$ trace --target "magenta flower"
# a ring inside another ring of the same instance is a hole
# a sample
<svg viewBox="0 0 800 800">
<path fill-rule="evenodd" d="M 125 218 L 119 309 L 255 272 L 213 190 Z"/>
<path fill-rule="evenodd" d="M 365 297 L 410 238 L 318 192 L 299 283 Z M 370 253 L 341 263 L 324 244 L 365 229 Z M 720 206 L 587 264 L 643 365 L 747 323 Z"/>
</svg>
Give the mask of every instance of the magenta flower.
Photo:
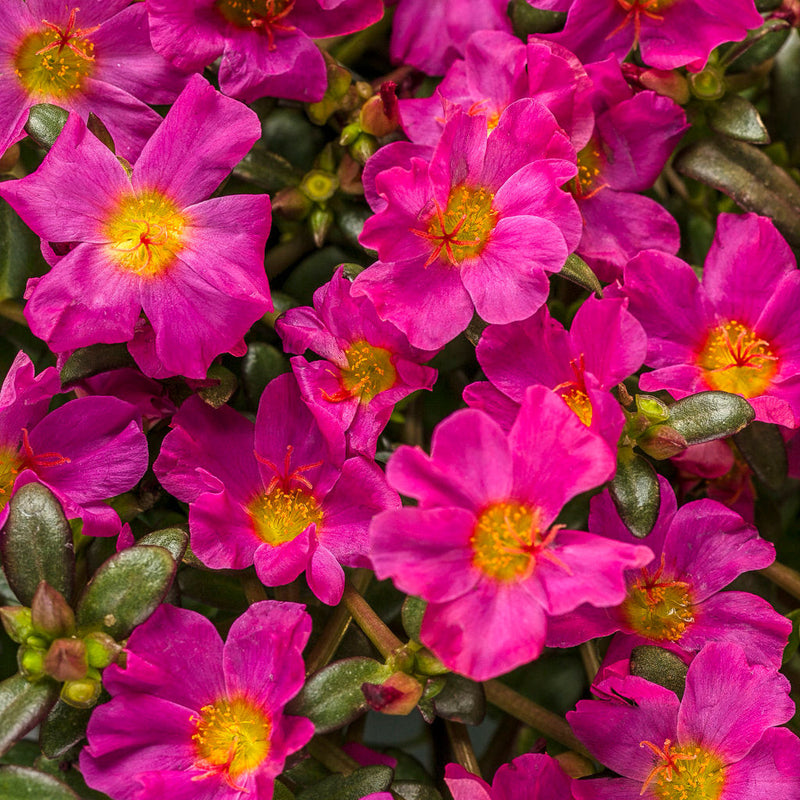
<svg viewBox="0 0 800 800">
<path fill-rule="evenodd" d="M 612 299 L 597 300 L 591 296 L 581 305 L 568 332 L 550 316 L 546 305 L 526 320 L 502 326 L 489 325 L 483 333 L 477 347 L 477 358 L 489 381 L 471 384 L 464 391 L 464 399 L 469 406 L 487 411 L 508 431 L 512 424 L 528 386 L 537 384 L 546 386 L 558 394 L 583 424 L 606 441 L 614 452 L 625 420 L 620 405 L 609 391 L 640 367 L 646 353 L 647 339 L 642 327 L 626 309 L 626 303 Z"/>
<path fill-rule="evenodd" d="M 578 154 L 578 175 L 570 186 L 584 221 L 584 231 L 576 252 L 590 265 L 601 280 L 612 281 L 619 277 L 626 263 L 643 249 L 660 250 L 674 256 L 680 246 L 680 235 L 677 223 L 662 205 L 640 193 L 652 187 L 675 147 L 688 127 L 685 112 L 672 100 L 653 91 L 633 92 L 624 78 L 617 60 L 612 57 L 605 62 L 587 65 L 587 70 L 594 86 L 591 98 L 594 114 L 594 127 Z"/>
<path fill-rule="evenodd" d="M 447 764 L 445 772 L 445 782 L 454 800 L 573 800 L 571 789 L 571 781 L 562 770 L 555 759 L 543 754 L 525 754 L 516 758 L 509 764 L 505 764 L 499 768 L 494 777 L 491 787 L 482 779 L 473 775 L 457 764 Z"/>
<path fill-rule="evenodd" d="M 219 71 L 219 85 L 224 93 L 248 103 L 266 95 L 310 102 L 321 100 L 327 86 L 326 64 L 313 39 L 349 34 L 367 27 L 381 18 L 384 6 L 380 0 L 147 0 L 146 5 L 150 20 L 150 33 L 154 48 L 181 70 L 198 71 L 222 55 Z"/>
<path fill-rule="evenodd" d="M 154 341 L 131 347 L 132 354 L 153 378 L 178 374 L 203 379 L 214 357 L 237 349 L 248 327 L 272 307 L 262 260 L 270 219 L 267 195 L 227 196 L 206 200 L 261 133 L 257 116 L 241 104 L 217 93 L 202 77 L 194 76 L 144 150 L 129 175 L 113 154 L 73 114 L 37 172 L 23 179 L 2 183 L 0 193 L 44 241 L 78 243 L 42 278 L 29 281 L 25 313 L 32 331 L 58 352 L 101 342 L 131 342 L 142 310 L 152 326 Z M 156 353 L 158 372 L 139 351 L 148 347 Z"/>
<path fill-rule="evenodd" d="M 721 6 L 697 0 L 588 0 L 527 0 L 533 6 L 569 12 L 564 31 L 543 37 L 559 43 L 573 51 L 584 63 L 599 61 L 611 55 L 622 61 L 633 48 L 638 46 L 643 60 L 648 65 L 665 70 L 687 65 L 696 70 L 703 69 L 712 50 L 723 43 L 743 40 L 749 30 L 760 27 L 763 21 L 752 0 L 732 0 Z"/>
<path fill-rule="evenodd" d="M 742 650 L 732 643 L 706 645 L 689 667 L 683 699 L 679 701 L 675 693 L 637 677 L 613 678 L 600 686 L 606 694 L 614 693 L 616 700 L 583 700 L 566 717 L 576 734 L 599 761 L 622 777 L 592 778 L 573 782 L 573 793 L 578 800 L 759 800 L 772 797 L 790 800 L 800 799 L 800 740 L 786 728 L 775 728 L 791 718 L 795 708 L 788 694 L 789 682 L 771 667 L 749 665 Z"/>
<path fill-rule="evenodd" d="M 411 156 L 404 165 L 385 170 L 376 177 L 376 187 L 387 203 L 366 222 L 359 242 L 378 251 L 379 261 L 357 276 L 351 293 L 370 297 L 380 317 L 393 323 L 407 335 L 412 345 L 426 350 L 440 347 L 466 328 L 475 311 L 488 322 L 501 324 L 528 317 L 545 301 L 549 290 L 548 273 L 559 271 L 580 237 L 580 218 L 572 197 L 557 188 L 575 174 L 574 151 L 551 114 L 534 100 L 526 99 L 511 104 L 487 137 L 487 118 L 454 108 L 430 162 Z"/>
<path fill-rule="evenodd" d="M 443 75 L 454 61 L 463 54 L 464 45 L 472 33 L 478 31 L 498 31 L 511 32 L 511 24 L 506 12 L 507 4 L 504 0 L 482 0 L 478 4 L 471 0 L 399 0 L 393 20 L 390 54 L 393 61 L 412 65 L 430 75 Z"/>
<path fill-rule="evenodd" d="M 630 300 L 630 311 L 639 319 L 648 335 L 647 365 L 656 369 L 641 376 L 640 387 L 647 392 L 665 388 L 677 399 L 709 388 L 743 395 L 755 409 L 757 419 L 794 428 L 800 425 L 800 335 L 795 310 L 800 304 L 800 276 L 792 252 L 769 219 L 753 215 L 720 214 L 715 238 L 705 262 L 702 283 L 687 263 L 661 252 L 644 251 L 626 266 L 623 292 Z"/>
<path fill-rule="evenodd" d="M 196 612 L 163 605 L 130 636 L 125 669 L 112 665 L 103 672 L 103 685 L 113 698 L 93 711 L 87 733 L 89 745 L 81 751 L 80 768 L 88 784 L 116 800 L 148 800 L 159 797 L 181 800 L 240 800 L 243 796 L 271 800 L 275 777 L 282 772 L 286 756 L 300 749 L 312 736 L 315 728 L 308 719 L 283 715 L 284 706 L 301 688 L 305 679 L 302 652 L 311 631 L 311 620 L 301 604 L 267 601 L 255 603 L 234 622 L 224 643 L 211 622 Z"/>
<path fill-rule="evenodd" d="M 756 529 L 731 510 L 712 500 L 698 500 L 678 508 L 670 484 L 661 478 L 661 508 L 654 530 L 645 540 L 655 557 L 640 569 L 626 571 L 627 595 L 620 606 L 600 609 L 584 604 L 567 615 L 551 619 L 546 643 L 550 646 L 570 646 L 619 631 L 605 662 L 610 663 L 628 658 L 633 647 L 644 644 L 657 645 L 678 653 L 687 661 L 709 641 L 733 642 L 742 648 L 750 662 L 778 669 L 792 624 L 775 611 L 765 599 L 746 592 L 721 590 L 744 572 L 765 568 L 775 560 L 774 545 L 760 538 Z M 637 542 L 624 525 L 607 491 L 591 500 L 590 529 L 617 542 Z"/>
<path fill-rule="evenodd" d="M 40 483 L 48 487 L 60 501 L 68 518 L 82 520 L 82 534 L 89 536 L 112 536 L 120 532 L 120 519 L 104 501 L 133 488 L 145 472 L 148 462 L 147 442 L 142 432 L 141 417 L 135 406 L 113 397 L 86 397 L 70 401 L 48 413 L 49 401 L 62 390 L 57 370 L 49 367 L 36 376 L 30 359 L 21 351 L 15 359 L 0 389 L 0 527 L 8 517 L 7 505 L 16 490 L 29 483 Z"/>
<path fill-rule="evenodd" d="M 9 146 L 23 137 L 29 109 L 35 104 L 52 102 L 86 119 L 91 111 L 101 119 L 113 137 L 118 154 L 131 161 L 135 160 L 149 137 L 159 125 L 162 118 L 145 103 L 164 104 L 173 102 L 189 77 L 176 70 L 152 49 L 149 36 L 146 11 L 142 5 L 123 0 L 7 0 L 3 4 L 3 20 L 0 26 L 0 107 L 4 108 L 0 122 L 0 155 Z"/>
<path fill-rule="evenodd" d="M 421 365 L 437 353 L 413 348 L 405 336 L 390 323 L 381 321 L 368 298 L 350 296 L 351 283 L 339 268 L 330 282 L 314 292 L 314 308 L 291 308 L 275 324 L 287 352 L 303 353 L 309 349 L 322 356 L 322 360 L 310 362 L 301 357 L 292 358 L 291 363 L 305 401 L 323 428 L 330 426 L 341 434 L 347 433 L 348 448 L 370 457 L 374 455 L 378 436 L 387 423 L 396 402 L 419 389 L 430 389 L 436 378 L 436 370 Z"/>
<path fill-rule="evenodd" d="M 599 606 L 616 605 L 625 598 L 624 569 L 649 563 L 653 555 L 647 547 L 620 543 L 589 533 L 567 530 L 553 522 L 567 500 L 606 481 L 614 474 L 615 460 L 608 447 L 576 418 L 560 399 L 542 386 L 528 388 L 518 416 L 508 436 L 486 413 L 470 409 L 455 412 L 434 430 L 430 458 L 417 448 L 401 446 L 390 459 L 386 473 L 393 488 L 419 501 L 419 505 L 379 514 L 370 527 L 373 566 L 380 579 L 391 577 L 399 589 L 429 601 L 421 626 L 421 639 L 447 667 L 480 681 L 491 678 L 537 658 L 544 644 L 547 615 L 562 614 L 585 602 Z"/>
<path fill-rule="evenodd" d="M 593 119 L 589 97 L 591 82 L 584 68 L 573 54 L 559 45 L 530 36 L 527 46 L 512 34 L 497 30 L 480 30 L 470 37 L 464 49 L 464 57 L 455 61 L 431 97 L 399 100 L 403 128 L 412 142 L 435 146 L 442 132 L 444 121 L 442 101 L 459 106 L 469 113 L 487 115 L 490 130 L 496 126 L 503 111 L 514 101 L 530 97 L 539 101 L 552 113 L 576 149 L 583 148 L 591 135 Z"/>
<path fill-rule="evenodd" d="M 179 499 L 190 504 L 189 520 L 192 549 L 199 559 L 212 569 L 242 569 L 254 563 L 259 578 L 268 586 L 288 584 L 304 572 L 312 590 L 325 604 L 338 604 L 345 584 L 342 566 L 369 567 L 367 529 L 372 515 L 400 504 L 376 463 L 360 456 L 344 459 L 344 436 L 339 432 L 336 441 L 328 441 L 302 398 L 293 375 L 281 375 L 268 385 L 259 404 L 255 425 L 227 406 L 214 410 L 194 395 L 186 401 L 173 419 L 173 429 L 165 439 L 154 469 L 163 486 Z"/>
</svg>

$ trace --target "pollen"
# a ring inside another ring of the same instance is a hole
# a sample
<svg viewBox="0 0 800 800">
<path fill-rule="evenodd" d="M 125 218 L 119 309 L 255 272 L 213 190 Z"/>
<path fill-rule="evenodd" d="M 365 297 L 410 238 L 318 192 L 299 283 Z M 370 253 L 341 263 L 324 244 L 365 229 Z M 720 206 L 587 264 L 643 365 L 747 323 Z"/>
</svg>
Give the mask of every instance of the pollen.
<svg viewBox="0 0 800 800">
<path fill-rule="evenodd" d="M 295 30 L 295 26 L 288 24 L 286 19 L 292 11 L 296 0 L 216 0 L 214 6 L 225 20 L 237 28 L 258 31 L 267 37 L 269 50 L 275 50 L 275 32 L 287 33 Z"/>
<path fill-rule="evenodd" d="M 22 85 L 29 95 L 40 99 L 51 98 L 64 98 L 82 90 L 85 80 L 92 74 L 95 64 L 94 43 L 86 38 L 98 28 L 80 29 L 75 27 L 77 8 L 72 8 L 67 25 L 63 27 L 42 19 L 42 28 L 25 36 L 13 57 L 14 72 Z"/>
<path fill-rule="evenodd" d="M 124 196 L 119 203 L 106 224 L 105 231 L 109 241 L 109 253 L 114 263 L 122 269 L 150 279 L 162 273 L 170 267 L 184 246 L 184 231 L 186 220 L 175 203 L 158 191 L 150 190 Z"/>
<path fill-rule="evenodd" d="M 537 509 L 518 502 L 509 500 L 491 504 L 479 514 L 470 542 L 473 552 L 472 565 L 489 577 L 502 582 L 521 580 L 531 575 L 540 557 L 550 560 L 569 571 L 548 548 L 561 526 L 554 526 L 543 533 L 541 529 L 541 512 Z"/>
<path fill-rule="evenodd" d="M 654 641 L 680 641 L 688 625 L 694 622 L 694 610 L 688 582 L 664 579 L 664 557 L 662 553 L 661 565 L 652 575 L 645 569 L 641 569 L 641 577 L 628 589 L 628 593 L 621 607 L 622 613 L 633 630 L 640 635 Z"/>
<path fill-rule="evenodd" d="M 572 194 L 578 199 L 588 199 L 596 194 L 608 185 L 602 181 L 602 169 L 605 161 L 599 141 L 593 137 L 586 146 L 578 153 L 577 160 L 578 173 L 572 182 Z"/>
<path fill-rule="evenodd" d="M 12 448 L 6 447 L 0 447 L 0 511 L 4 509 L 11 497 L 15 481 L 18 475 L 24 468 L 24 460 L 20 454 Z"/>
<path fill-rule="evenodd" d="M 243 788 L 235 784 L 236 779 L 258 767 L 267 757 L 270 751 L 271 721 L 264 709 L 245 697 L 237 697 L 230 699 L 224 698 L 201 708 L 199 717 L 193 717 L 196 727 L 192 738 L 195 747 L 197 760 L 194 766 L 204 771 L 202 775 L 195 776 L 194 781 L 213 776 L 221 776 L 233 788 Z"/>
<path fill-rule="evenodd" d="M 310 493 L 300 488 L 286 489 L 276 484 L 270 491 L 257 495 L 247 506 L 256 533 L 261 540 L 271 545 L 275 546 L 292 541 L 313 523 L 320 527 L 323 517 L 322 509 Z"/>
<path fill-rule="evenodd" d="M 567 388 L 561 390 L 560 395 L 566 404 L 586 427 L 590 426 L 592 421 L 593 409 L 590 398 L 586 392 L 574 383 Z"/>
<path fill-rule="evenodd" d="M 706 383 L 713 389 L 738 394 L 746 398 L 761 396 L 770 386 L 772 379 L 778 371 L 778 359 L 769 342 L 759 337 L 755 331 L 738 321 L 732 320 L 712 329 L 697 358 L 697 363 L 704 370 Z"/>
<path fill-rule="evenodd" d="M 349 396 L 358 396 L 363 403 L 368 403 L 378 394 L 394 386 L 397 380 L 397 373 L 392 361 L 392 354 L 389 350 L 379 347 L 374 347 L 364 340 L 358 340 L 351 345 L 344 351 L 349 365 L 341 371 L 341 378 L 342 386 Z"/>
<path fill-rule="evenodd" d="M 424 266 L 428 266 L 436 260 L 445 261 L 456 267 L 468 259 L 478 256 L 486 246 L 497 223 L 500 214 L 492 208 L 494 194 L 482 187 L 472 187 L 462 184 L 452 188 L 445 210 L 437 204 L 435 212 L 427 221 L 426 229 L 411 229 L 412 233 L 430 242 L 432 251 Z"/>
<path fill-rule="evenodd" d="M 725 783 L 725 772 L 723 763 L 717 756 L 705 749 L 696 745 L 689 745 L 674 747 L 668 738 L 661 747 L 649 741 L 642 741 L 639 746 L 646 747 L 652 751 L 655 761 L 653 768 L 643 783 L 641 795 L 648 791 L 659 800 L 719 800 Z"/>
</svg>

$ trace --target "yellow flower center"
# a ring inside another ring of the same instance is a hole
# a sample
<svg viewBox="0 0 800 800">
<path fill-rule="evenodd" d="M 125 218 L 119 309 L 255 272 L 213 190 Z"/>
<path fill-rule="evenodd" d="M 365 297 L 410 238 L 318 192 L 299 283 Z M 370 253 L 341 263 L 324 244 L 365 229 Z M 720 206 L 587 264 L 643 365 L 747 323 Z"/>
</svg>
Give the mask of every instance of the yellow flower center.
<svg viewBox="0 0 800 800">
<path fill-rule="evenodd" d="M 542 556 L 567 569 L 551 552 L 546 549 L 562 526 L 553 526 L 542 538 L 541 523 L 541 513 L 538 509 L 511 500 L 492 503 L 479 514 L 470 542 L 473 552 L 472 565 L 488 576 L 504 582 L 527 578 L 533 571 L 537 556 Z"/>
<path fill-rule="evenodd" d="M 94 43 L 85 38 L 98 28 L 80 29 L 75 28 L 75 19 L 78 8 L 72 8 L 67 26 L 61 27 L 43 19 L 44 29 L 33 32 L 24 37 L 13 58 L 14 70 L 21 84 L 30 95 L 42 100 L 46 98 L 63 98 L 81 90 L 85 80 L 92 73 L 94 66 Z"/>
<path fill-rule="evenodd" d="M 298 536 L 311 524 L 316 523 L 318 532 L 323 518 L 323 512 L 316 500 L 307 492 L 299 488 L 285 490 L 276 484 L 270 491 L 256 496 L 249 504 L 247 509 L 253 522 L 256 534 L 265 542 L 274 546 L 294 540 Z"/>
<path fill-rule="evenodd" d="M 156 190 L 149 190 L 124 196 L 106 224 L 105 231 L 110 241 L 110 255 L 114 262 L 121 268 L 144 277 L 153 277 L 162 273 L 172 265 L 176 257 L 184 247 L 184 228 L 187 221 L 174 202 Z"/>
<path fill-rule="evenodd" d="M 386 349 L 372 346 L 363 339 L 355 342 L 344 351 L 349 365 L 341 371 L 341 379 L 344 389 L 351 395 L 358 396 L 363 403 L 368 403 L 378 394 L 394 386 L 397 379 L 397 373 L 392 361 L 392 353 Z"/>
<path fill-rule="evenodd" d="M 270 51 L 275 49 L 274 36 L 275 31 L 289 32 L 295 30 L 295 27 L 285 22 L 285 18 L 290 14 L 295 4 L 295 0 L 216 0 L 215 7 L 222 17 L 233 25 L 238 28 L 258 31 L 267 36 Z"/>
<path fill-rule="evenodd" d="M 587 428 L 591 425 L 593 410 L 592 405 L 587 393 L 576 384 L 572 384 L 560 390 L 560 395 L 566 404 Z"/>
<path fill-rule="evenodd" d="M 495 195 L 483 187 L 470 187 L 463 184 L 452 188 L 446 208 L 442 210 L 437 204 L 436 212 L 429 218 L 426 230 L 412 229 L 411 232 L 430 242 L 433 248 L 431 254 L 425 264 L 426 267 L 438 259 L 446 261 L 455 266 L 467 259 L 477 256 L 483 251 L 497 222 L 499 215 L 491 206 Z"/>
<path fill-rule="evenodd" d="M 601 182 L 601 169 L 604 161 L 599 142 L 596 138 L 592 138 L 586 146 L 578 153 L 577 160 L 578 173 L 572 182 L 572 193 L 575 197 L 586 199 L 596 194 L 602 189 L 606 188 L 607 184 Z"/>
<path fill-rule="evenodd" d="M 195 717 L 196 727 L 193 737 L 198 760 L 195 766 L 206 771 L 200 778 L 221 774 L 232 787 L 236 778 L 258 767 L 270 753 L 271 722 L 265 711 L 244 697 L 224 698 L 201 708 L 199 718 Z"/>
<path fill-rule="evenodd" d="M 767 341 L 758 337 L 754 331 L 736 320 L 732 320 L 712 329 L 698 356 L 697 364 L 705 371 L 705 379 L 710 388 L 722 391 L 739 394 L 746 398 L 757 397 L 764 393 L 769 387 L 772 379 L 778 370 L 778 358 Z"/>
<path fill-rule="evenodd" d="M 664 556 L 662 555 L 661 565 L 654 574 L 648 573 L 646 569 L 641 569 L 641 578 L 630 587 L 621 607 L 622 612 L 628 623 L 639 635 L 655 641 L 677 641 L 681 639 L 688 624 L 694 623 L 694 611 L 689 589 L 689 584 L 683 581 L 663 580 Z"/>
<path fill-rule="evenodd" d="M 719 800 L 725 782 L 724 765 L 719 758 L 701 747 L 694 745 L 672 747 L 670 740 L 666 740 L 662 749 L 650 741 L 641 741 L 640 746 L 650 748 L 657 762 L 643 784 L 642 795 L 648 787 L 658 800 Z"/>
<path fill-rule="evenodd" d="M 5 447 L 0 447 L 0 512 L 4 509 L 11 497 L 14 484 L 19 473 L 24 467 L 24 461 L 19 452 L 11 448 Z"/>
</svg>

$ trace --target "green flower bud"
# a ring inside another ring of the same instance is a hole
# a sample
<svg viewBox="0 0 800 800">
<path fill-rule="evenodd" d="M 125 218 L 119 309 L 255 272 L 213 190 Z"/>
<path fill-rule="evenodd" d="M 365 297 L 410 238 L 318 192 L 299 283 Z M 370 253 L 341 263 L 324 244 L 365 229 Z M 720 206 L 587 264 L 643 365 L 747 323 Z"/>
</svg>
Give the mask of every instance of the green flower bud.
<svg viewBox="0 0 800 800">
<path fill-rule="evenodd" d="M 62 687 L 60 695 L 62 700 L 67 704 L 76 708 L 90 708 L 95 705 L 100 695 L 102 686 L 99 680 L 89 678 L 85 678 L 80 680 L 73 680 L 65 682 Z"/>
<path fill-rule="evenodd" d="M 21 644 L 25 642 L 27 638 L 33 634 L 31 615 L 31 609 L 20 606 L 0 607 L 0 620 L 9 636 L 16 643 Z"/>
<path fill-rule="evenodd" d="M 310 200 L 318 203 L 322 203 L 332 197 L 335 193 L 338 187 L 339 183 L 337 176 L 331 173 L 320 170 L 312 170 L 304 176 L 299 188 Z"/>
<path fill-rule="evenodd" d="M 28 679 L 32 681 L 37 680 L 43 676 L 45 670 L 44 665 L 46 652 L 42 649 L 26 647 L 24 646 L 19 648 L 17 655 L 17 660 L 19 671 Z"/>
<path fill-rule="evenodd" d="M 85 645 L 88 664 L 90 668 L 103 669 L 114 661 L 122 650 L 121 646 L 110 636 L 102 632 L 92 632 L 83 639 Z"/>
<path fill-rule="evenodd" d="M 692 94 L 699 99 L 709 101 L 716 100 L 722 97 L 725 93 L 726 89 L 724 76 L 717 68 L 708 65 L 703 71 L 689 75 L 689 83 Z"/>
</svg>

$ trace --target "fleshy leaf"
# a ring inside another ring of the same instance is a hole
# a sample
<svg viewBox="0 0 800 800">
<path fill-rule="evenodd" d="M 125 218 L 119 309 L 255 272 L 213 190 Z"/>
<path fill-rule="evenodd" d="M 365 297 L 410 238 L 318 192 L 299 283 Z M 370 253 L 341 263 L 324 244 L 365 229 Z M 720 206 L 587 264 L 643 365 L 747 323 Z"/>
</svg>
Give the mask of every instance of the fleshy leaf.
<svg viewBox="0 0 800 800">
<path fill-rule="evenodd" d="M 180 563 L 187 548 L 189 539 L 188 534 L 179 528 L 165 528 L 146 535 L 136 542 L 136 546 L 157 546 L 162 547 L 168 551 L 176 563 Z"/>
<path fill-rule="evenodd" d="M 84 738 L 89 719 L 91 715 L 92 709 L 78 709 L 59 700 L 41 725 L 39 737 L 39 742 L 45 756 L 49 758 L 60 758 L 72 747 Z"/>
<path fill-rule="evenodd" d="M 67 385 L 76 381 L 85 379 L 104 372 L 124 367 L 135 367 L 135 362 L 129 352 L 125 343 L 118 344 L 97 344 L 75 350 L 66 361 L 60 373 L 62 384 Z"/>
<path fill-rule="evenodd" d="M 401 613 L 403 628 L 408 636 L 418 642 L 420 641 L 420 632 L 423 616 L 428 603 L 420 598 L 412 596 L 408 596 L 403 604 Z"/>
<path fill-rule="evenodd" d="M 631 654 L 630 673 L 675 692 L 678 697 L 682 698 L 685 688 L 686 676 L 688 667 L 677 655 L 660 647 L 647 645 L 643 645 L 634 648 Z"/>
<path fill-rule="evenodd" d="M 585 261 L 575 254 L 571 254 L 567 259 L 564 265 L 558 274 L 564 278 L 586 289 L 591 292 L 595 292 L 599 298 L 603 296 L 601 284 L 592 270 Z"/>
<path fill-rule="evenodd" d="M 760 421 L 754 421 L 733 437 L 734 442 L 744 458 L 757 477 L 765 486 L 776 490 L 782 487 L 787 478 L 788 470 L 788 464 L 785 443 L 776 425 L 771 424 Z"/>
<path fill-rule="evenodd" d="M 635 537 L 644 538 L 652 531 L 656 521 L 660 505 L 660 489 L 654 469 L 648 461 L 628 448 L 620 448 L 616 473 L 609 486 L 610 493 L 622 521 Z"/>
<path fill-rule="evenodd" d="M 477 725 L 482 722 L 486 711 L 486 699 L 482 684 L 476 682 L 456 673 L 449 673 L 445 678 L 443 689 L 432 699 L 433 708 L 437 716 L 469 725 Z"/>
<path fill-rule="evenodd" d="M 729 94 L 715 104 L 709 116 L 708 123 L 712 130 L 737 140 L 757 144 L 768 144 L 770 140 L 769 134 L 756 108 L 741 96 L 734 94 Z"/>
<path fill-rule="evenodd" d="M 47 678 L 33 684 L 19 673 L 0 683 L 0 755 L 4 754 L 15 742 L 38 724 L 45 716 L 56 701 L 58 694 L 58 685 Z"/>
<path fill-rule="evenodd" d="M 52 147 L 61 131 L 66 123 L 69 113 L 61 107 L 47 103 L 34 105 L 30 110 L 28 121 L 25 127 L 26 133 L 41 147 L 48 150 Z"/>
<path fill-rule="evenodd" d="M 387 791 L 392 781 L 394 771 L 388 766 L 377 765 L 360 768 L 348 775 L 332 775 L 324 779 L 315 785 L 305 789 L 296 796 L 297 800 L 358 800 L 370 794 Z"/>
<path fill-rule="evenodd" d="M 688 396 L 670 406 L 669 425 L 684 437 L 688 445 L 699 444 L 733 435 L 747 426 L 755 418 L 755 412 L 747 400 L 738 395 L 716 391 L 707 391 Z"/>
<path fill-rule="evenodd" d="M 17 800 L 80 800 L 79 796 L 67 786 L 52 776 L 31 768 L 14 765 L 0 767 L 0 798 L 5 798 Z"/>
</svg>

